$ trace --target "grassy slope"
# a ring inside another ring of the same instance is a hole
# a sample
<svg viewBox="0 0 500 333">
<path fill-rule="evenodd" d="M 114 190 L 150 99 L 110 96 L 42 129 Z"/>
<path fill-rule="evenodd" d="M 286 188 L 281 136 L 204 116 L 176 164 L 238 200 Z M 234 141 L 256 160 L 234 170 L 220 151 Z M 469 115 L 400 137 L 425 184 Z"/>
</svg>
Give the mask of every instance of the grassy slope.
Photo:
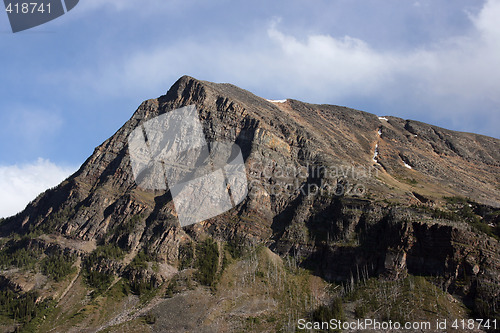
<svg viewBox="0 0 500 333">
<path fill-rule="evenodd" d="M 410 277 L 397 281 L 387 281 L 372 279 L 357 282 L 351 287 L 332 285 L 295 266 L 293 261 L 280 258 L 263 246 L 249 252 L 241 258 L 229 260 L 223 273 L 219 275 L 216 285 L 211 287 L 200 286 L 195 280 L 194 269 L 182 271 L 158 289 L 155 297 L 151 299 L 152 306 L 140 302 L 137 296 L 126 295 L 124 285 L 119 282 L 102 295 L 94 299 L 89 299 L 87 286 L 79 279 L 72 289 L 39 328 L 39 332 L 47 332 L 54 328 L 53 332 L 76 332 L 104 327 L 103 332 L 172 332 L 182 330 L 199 330 L 225 332 L 274 331 L 292 332 L 299 318 L 312 318 L 314 310 L 323 305 L 327 306 L 336 297 L 342 297 L 345 319 L 354 319 L 358 317 L 398 320 L 431 320 L 435 318 L 464 318 L 468 314 L 462 306 L 423 277 Z M 105 325 L 114 319 L 111 326 Z"/>
</svg>

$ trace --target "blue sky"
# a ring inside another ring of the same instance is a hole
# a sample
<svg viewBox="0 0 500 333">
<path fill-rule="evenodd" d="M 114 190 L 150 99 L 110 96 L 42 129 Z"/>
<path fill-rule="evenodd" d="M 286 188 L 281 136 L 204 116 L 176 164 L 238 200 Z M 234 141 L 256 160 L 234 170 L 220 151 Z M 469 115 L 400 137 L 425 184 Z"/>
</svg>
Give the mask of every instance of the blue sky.
<svg viewBox="0 0 500 333">
<path fill-rule="evenodd" d="M 224 0 L 199 1 L 181 0 L 80 0 L 78 6 L 64 16 L 39 27 L 15 34 L 11 32 L 6 13 L 0 16 L 0 124 L 0 216 L 12 215 L 47 187 L 55 185 L 84 162 L 96 146 L 113 134 L 131 115 L 143 100 L 160 96 L 182 75 L 187 74 L 203 80 L 232 83 L 266 98 L 276 99 L 293 98 L 309 102 L 344 105 L 380 115 L 391 115 L 423 121 L 451 129 L 500 137 L 500 23 L 500 0 L 300 0 L 246 1 Z"/>
</svg>

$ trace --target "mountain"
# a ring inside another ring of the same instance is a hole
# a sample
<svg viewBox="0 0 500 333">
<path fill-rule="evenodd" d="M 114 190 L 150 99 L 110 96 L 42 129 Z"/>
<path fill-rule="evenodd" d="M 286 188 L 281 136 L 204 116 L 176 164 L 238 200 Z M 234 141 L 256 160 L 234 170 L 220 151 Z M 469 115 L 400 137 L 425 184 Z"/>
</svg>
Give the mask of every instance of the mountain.
<svg viewBox="0 0 500 333">
<path fill-rule="evenodd" d="M 270 101 L 232 85 L 207 82 L 183 76 L 163 96 L 143 102 L 132 116 L 113 136 L 100 145 L 75 174 L 31 202 L 24 211 L 0 223 L 0 284 L 5 332 L 22 327 L 27 330 L 82 332 L 135 330 L 160 332 L 197 330 L 209 332 L 260 330 L 295 331 L 299 318 L 319 319 L 364 317 L 405 321 L 444 318 L 497 318 L 500 298 L 500 254 L 498 245 L 500 214 L 500 139 L 452 131 L 416 121 L 377 115 L 340 106 L 307 104 L 296 100 Z M 132 132 L 162 115 L 191 105 L 196 107 L 206 142 L 236 142 L 245 162 L 249 195 L 232 209 L 200 223 L 180 227 L 171 189 L 146 189 L 137 185 L 132 168 L 129 140 Z"/>
</svg>

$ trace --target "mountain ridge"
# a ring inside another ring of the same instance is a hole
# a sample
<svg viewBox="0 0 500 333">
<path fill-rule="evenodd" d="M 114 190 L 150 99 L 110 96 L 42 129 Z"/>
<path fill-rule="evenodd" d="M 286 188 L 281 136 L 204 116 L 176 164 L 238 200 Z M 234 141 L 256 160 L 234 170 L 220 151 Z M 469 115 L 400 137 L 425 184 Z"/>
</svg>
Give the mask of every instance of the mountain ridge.
<svg viewBox="0 0 500 333">
<path fill-rule="evenodd" d="M 500 265 L 498 234 L 500 198 L 500 140 L 479 135 L 451 131 L 423 123 L 389 116 L 381 117 L 362 111 L 331 105 L 316 105 L 289 99 L 281 103 L 271 102 L 230 84 L 217 84 L 183 76 L 161 97 L 144 101 L 130 119 L 112 136 L 101 144 L 76 172 L 58 186 L 39 196 L 22 212 L 0 223 L 0 236 L 15 243 L 13 236 L 28 237 L 30 246 L 46 252 L 56 247 L 82 258 L 81 270 L 90 276 L 104 272 L 118 279 L 129 279 L 134 287 L 140 281 L 157 286 L 168 283 L 174 274 L 184 273 L 185 248 L 203 242 L 208 236 L 219 244 L 218 260 L 222 263 L 222 244 L 263 245 L 284 258 L 294 258 L 299 266 L 332 283 L 344 283 L 355 277 L 360 280 L 360 267 L 367 276 L 397 280 L 409 275 L 438 276 L 442 288 L 460 297 L 473 311 L 494 311 L 500 299 L 500 288 L 487 286 L 498 284 Z M 188 227 L 180 228 L 170 190 L 143 190 L 136 185 L 131 169 L 127 143 L 128 135 L 143 123 L 165 113 L 189 105 L 196 105 L 207 142 L 222 140 L 240 145 L 247 170 L 248 196 L 242 203 L 221 215 Z M 148 255 L 149 266 L 134 266 L 134 262 Z M 105 250 L 107 245 L 117 246 L 116 250 Z M 158 265 L 156 271 L 149 268 L 154 262 Z M 477 304 L 484 299 L 484 309 Z"/>
<path fill-rule="evenodd" d="M 482 171 L 491 165 L 495 170 L 485 179 L 492 183 L 499 183 L 500 165 L 500 148 L 500 140 L 480 135 L 451 131 L 423 123 L 390 116 L 388 122 L 373 114 L 348 108 L 328 105 L 315 105 L 292 100 L 282 103 L 272 103 L 235 86 L 230 84 L 216 84 L 205 81 L 200 81 L 188 76 L 183 76 L 161 97 L 143 102 L 131 118 L 115 134 L 94 150 L 93 154 L 83 163 L 81 168 L 68 179 L 77 179 L 84 173 L 86 186 L 93 181 L 91 168 L 86 168 L 88 164 L 107 165 L 109 161 L 100 159 L 100 153 L 115 144 L 113 155 L 121 154 L 127 159 L 125 136 L 140 123 L 174 108 L 184 106 L 187 101 L 196 103 L 207 98 L 207 87 L 211 92 L 212 98 L 217 94 L 215 102 L 217 108 L 224 107 L 234 112 L 239 112 L 245 121 L 262 126 L 264 130 L 280 134 L 279 140 L 283 141 L 287 133 L 286 124 L 300 118 L 298 137 L 306 141 L 310 140 L 311 131 L 320 142 L 322 140 L 312 130 L 319 131 L 322 136 L 334 135 L 346 138 L 345 133 L 351 129 L 321 133 L 320 126 L 337 126 L 337 124 L 312 122 L 307 112 L 314 112 L 322 116 L 318 109 L 322 107 L 341 112 L 332 119 L 350 117 L 349 121 L 364 122 L 363 133 L 354 135 L 354 140 L 330 141 L 331 147 L 340 150 L 340 154 L 330 149 L 328 154 L 337 158 L 357 154 L 356 159 L 350 158 L 346 162 L 369 166 L 369 158 L 374 154 L 374 144 L 378 141 L 377 130 L 384 129 L 379 137 L 392 141 L 405 139 L 411 143 L 411 136 L 418 138 L 423 137 L 430 140 L 440 140 L 445 142 L 430 143 L 433 152 L 453 159 L 462 158 L 471 161 L 479 161 L 482 165 L 474 165 Z M 423 154 L 407 153 L 408 147 L 396 146 L 396 153 L 393 147 L 388 147 L 387 161 L 381 158 L 382 152 L 378 156 L 378 164 L 390 172 L 401 172 L 403 162 L 417 167 Z M 485 189 L 480 197 L 476 193 L 456 192 L 447 193 L 450 195 L 462 195 L 500 208 L 500 197 L 498 189 Z M 259 113 L 259 108 L 252 110 L 257 117 L 247 118 L 245 104 L 262 106 L 263 104 L 276 113 L 271 115 Z M 460 136 L 453 141 L 464 142 L 469 136 L 488 148 L 471 148 L 467 144 L 464 149 L 449 140 L 455 135 Z M 221 138 L 216 138 L 214 132 L 204 128 L 208 141 L 219 139 L 238 141 L 236 137 L 227 137 L 231 131 L 218 130 L 217 134 Z M 449 165 L 451 169 L 439 170 L 441 177 L 450 182 L 456 187 L 471 188 L 470 184 L 453 184 L 457 178 L 454 174 L 451 178 L 446 175 L 453 167 Z M 403 136 L 393 130 L 404 131 L 411 133 Z M 479 179 L 480 186 L 488 186 L 483 179 Z M 294 146 L 297 142 L 284 142 L 284 145 Z M 229 102 L 228 95 L 240 103 Z M 271 129 L 267 124 L 282 124 Z M 429 162 L 425 161 L 422 167 L 429 168 Z M 213 120 L 207 118 L 201 120 L 206 123 Z M 133 180 L 129 177 L 126 181 L 130 185 Z M 383 143 L 378 148 L 380 152 L 384 148 Z M 464 167 L 457 172 L 462 176 Z M 301 110 L 293 113 L 294 107 Z M 359 157 L 359 151 L 364 153 Z M 425 176 L 432 176 L 428 172 Z M 106 159 L 113 158 L 108 155 Z M 250 131 L 244 131 L 245 135 Z M 352 142 L 358 145 L 352 146 Z"/>
</svg>

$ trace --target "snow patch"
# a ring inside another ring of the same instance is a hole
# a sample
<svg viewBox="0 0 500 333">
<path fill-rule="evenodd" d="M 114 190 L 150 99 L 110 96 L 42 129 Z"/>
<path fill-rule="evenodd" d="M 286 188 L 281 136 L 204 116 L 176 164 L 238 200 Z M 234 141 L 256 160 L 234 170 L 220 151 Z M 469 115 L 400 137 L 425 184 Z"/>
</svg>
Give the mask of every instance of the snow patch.
<svg viewBox="0 0 500 333">
<path fill-rule="evenodd" d="M 287 99 L 277 100 L 272 100 L 268 99 L 266 100 L 272 103 L 284 103 L 288 100 Z"/>
<path fill-rule="evenodd" d="M 378 117 L 379 120 L 383 120 L 388 121 L 388 118 L 384 117 Z"/>
<path fill-rule="evenodd" d="M 378 130 L 378 136 L 381 136 L 382 135 L 382 131 L 380 127 Z"/>
<path fill-rule="evenodd" d="M 412 168 L 410 165 L 403 161 L 405 167 L 409 169 L 413 169 Z"/>
<path fill-rule="evenodd" d="M 378 144 L 376 144 L 374 152 L 374 155 L 372 159 L 374 162 L 378 163 L 378 154 L 379 156 Z"/>
</svg>

